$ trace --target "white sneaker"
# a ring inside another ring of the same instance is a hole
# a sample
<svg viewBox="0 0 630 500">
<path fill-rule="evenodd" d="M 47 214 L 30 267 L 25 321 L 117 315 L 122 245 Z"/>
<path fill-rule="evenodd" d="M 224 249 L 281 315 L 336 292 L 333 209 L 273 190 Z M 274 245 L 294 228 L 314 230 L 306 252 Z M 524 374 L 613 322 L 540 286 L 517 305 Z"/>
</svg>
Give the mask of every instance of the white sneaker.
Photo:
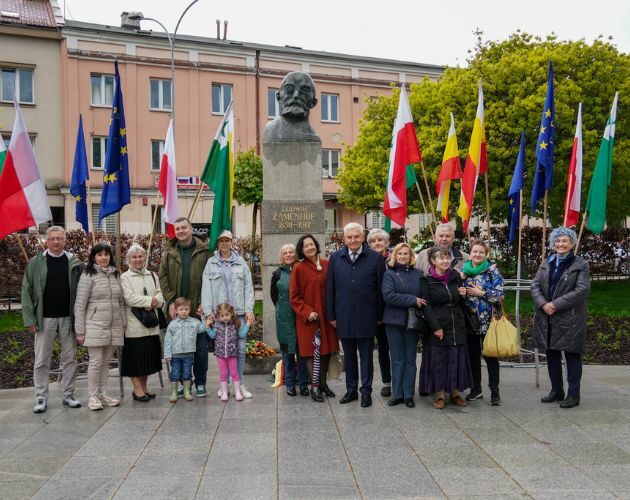
<svg viewBox="0 0 630 500">
<path fill-rule="evenodd" d="M 90 397 L 88 403 L 88 408 L 93 411 L 102 410 L 103 406 L 100 399 L 97 397 Z"/>
<path fill-rule="evenodd" d="M 110 395 L 106 393 L 100 394 L 100 398 L 101 402 L 107 406 L 112 407 L 117 406 L 121 403 L 120 402 L 119 400 L 114 398 Z"/>
<path fill-rule="evenodd" d="M 47 409 L 47 404 L 46 400 L 42 399 L 37 399 L 36 404 L 33 408 L 33 412 L 36 413 L 44 413 Z"/>
<path fill-rule="evenodd" d="M 240 391 L 242 395 L 245 399 L 251 399 L 252 397 L 252 393 L 248 391 L 246 387 L 243 385 L 240 386 Z"/>
<path fill-rule="evenodd" d="M 80 408 L 81 404 L 79 400 L 75 399 L 72 394 L 63 398 L 63 405 L 65 405 L 69 407 L 70 408 Z"/>
</svg>

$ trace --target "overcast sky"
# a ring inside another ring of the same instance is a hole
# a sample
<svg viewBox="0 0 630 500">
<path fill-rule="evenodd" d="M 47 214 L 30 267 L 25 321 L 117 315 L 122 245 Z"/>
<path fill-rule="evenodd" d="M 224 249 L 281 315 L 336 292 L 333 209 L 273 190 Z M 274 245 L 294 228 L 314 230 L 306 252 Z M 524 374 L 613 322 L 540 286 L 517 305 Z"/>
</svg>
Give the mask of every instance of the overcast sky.
<svg viewBox="0 0 630 500">
<path fill-rule="evenodd" d="M 308 49 L 452 66 L 465 65 L 468 52 L 475 44 L 474 28 L 482 30 L 486 39 L 501 40 L 518 29 L 537 35 L 545 36 L 553 32 L 562 40 L 585 39 L 588 43 L 599 35 L 611 36 L 620 51 L 630 53 L 630 0 L 589 1 L 581 0 L 531 0 L 525 1 L 503 0 L 417 0 L 317 0 L 313 1 L 243 0 L 199 0 L 188 12 L 179 29 L 179 33 L 212 37 L 216 35 L 216 19 L 228 20 L 228 39 L 281 46 L 290 45 Z M 178 18 L 190 0 L 107 0 L 103 2 L 91 0 L 58 0 L 68 19 L 120 26 L 120 12 L 138 10 L 146 16 L 159 19 L 170 31 L 174 30 Z M 161 29 L 153 23 L 143 22 L 143 29 Z"/>
</svg>

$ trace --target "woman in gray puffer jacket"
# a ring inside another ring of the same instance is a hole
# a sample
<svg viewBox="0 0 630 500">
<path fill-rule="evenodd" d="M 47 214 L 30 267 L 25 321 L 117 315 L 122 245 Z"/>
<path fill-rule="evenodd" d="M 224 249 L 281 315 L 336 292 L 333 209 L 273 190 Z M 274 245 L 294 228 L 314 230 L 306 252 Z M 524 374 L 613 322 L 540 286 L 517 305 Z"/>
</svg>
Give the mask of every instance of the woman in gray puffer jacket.
<svg viewBox="0 0 630 500">
<path fill-rule="evenodd" d="M 560 402 L 560 408 L 571 408 L 580 404 L 580 383 L 582 372 L 581 355 L 585 348 L 587 328 L 587 299 L 590 292 L 589 263 L 581 257 L 574 255 L 573 250 L 577 240 L 576 231 L 560 226 L 552 232 L 549 238 L 550 245 L 557 252 L 550 256 L 539 268 L 531 286 L 531 294 L 536 307 L 533 334 L 535 345 L 541 350 L 546 352 L 551 388 L 551 392 L 540 400 L 544 403 Z M 562 364 L 561 352 L 564 352 L 567 366 L 568 390 L 566 400 L 563 387 Z"/>
<path fill-rule="evenodd" d="M 88 378 L 89 401 L 87 406 L 91 410 L 101 410 L 104 404 L 108 406 L 117 406 L 120 402 L 107 393 L 107 383 L 110 360 L 115 346 L 123 346 L 126 323 L 126 313 L 119 273 L 116 269 L 111 247 L 104 242 L 94 246 L 89 255 L 87 264 L 78 285 L 75 306 L 75 327 L 78 342 L 86 347 L 89 353 Z"/>
</svg>

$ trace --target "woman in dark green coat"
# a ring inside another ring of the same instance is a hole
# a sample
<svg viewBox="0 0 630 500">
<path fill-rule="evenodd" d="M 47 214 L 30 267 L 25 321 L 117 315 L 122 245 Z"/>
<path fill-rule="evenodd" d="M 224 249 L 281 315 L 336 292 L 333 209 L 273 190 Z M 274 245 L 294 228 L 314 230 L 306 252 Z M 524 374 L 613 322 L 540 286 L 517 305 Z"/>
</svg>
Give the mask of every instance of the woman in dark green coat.
<svg viewBox="0 0 630 500">
<path fill-rule="evenodd" d="M 272 274 L 270 294 L 275 307 L 276 327 L 277 338 L 280 346 L 285 374 L 285 384 L 288 396 L 296 396 L 296 377 L 300 387 L 300 395 L 309 396 L 308 381 L 308 375 L 305 360 L 299 356 L 295 323 L 295 314 L 290 303 L 289 287 L 291 270 L 296 262 L 296 250 L 294 244 L 284 244 L 280 250 L 280 266 Z"/>
</svg>

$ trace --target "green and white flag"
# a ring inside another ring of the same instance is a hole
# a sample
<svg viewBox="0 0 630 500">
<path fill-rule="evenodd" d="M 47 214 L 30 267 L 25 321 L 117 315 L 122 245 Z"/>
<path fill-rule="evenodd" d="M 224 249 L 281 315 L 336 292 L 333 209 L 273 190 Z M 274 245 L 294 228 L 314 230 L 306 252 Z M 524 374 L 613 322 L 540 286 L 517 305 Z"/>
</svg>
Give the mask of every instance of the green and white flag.
<svg viewBox="0 0 630 500">
<path fill-rule="evenodd" d="M 232 104 L 231 102 L 225 112 L 224 118 L 215 136 L 202 174 L 200 179 L 214 192 L 214 200 L 209 245 L 210 251 L 214 250 L 219 236 L 223 230 L 231 230 L 231 223 L 233 199 L 234 171 L 234 118 Z"/>
<path fill-rule="evenodd" d="M 7 154 L 7 150 L 3 140 L 1 136 L 0 137 L 0 173 L 1 175 L 2 171 L 5 161 Z"/>
<path fill-rule="evenodd" d="M 609 118 L 608 118 L 599 151 L 590 186 L 586 207 L 586 211 L 588 215 L 587 225 L 588 229 L 597 234 L 601 233 L 604 228 L 606 220 L 606 216 L 607 194 L 611 183 L 614 140 L 618 97 L 618 92 L 616 92 Z"/>
</svg>

